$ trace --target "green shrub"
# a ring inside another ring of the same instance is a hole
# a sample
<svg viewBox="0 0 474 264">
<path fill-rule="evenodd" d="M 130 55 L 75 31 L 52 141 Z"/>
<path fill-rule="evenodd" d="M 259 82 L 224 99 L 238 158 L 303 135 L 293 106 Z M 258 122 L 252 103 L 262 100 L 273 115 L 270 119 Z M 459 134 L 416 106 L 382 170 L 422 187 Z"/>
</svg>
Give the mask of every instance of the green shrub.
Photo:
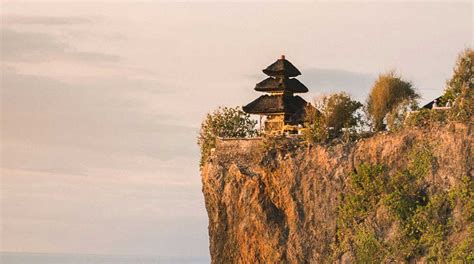
<svg viewBox="0 0 474 264">
<path fill-rule="evenodd" d="M 307 127 L 303 131 L 303 136 L 308 143 L 313 144 L 323 143 L 328 141 L 329 137 L 328 130 L 325 124 L 324 118 L 319 111 L 311 111 L 307 116 L 305 127 Z"/>
<path fill-rule="evenodd" d="M 366 264 L 369 263 L 379 264 L 385 259 L 386 250 L 383 244 L 377 237 L 373 229 L 368 227 L 362 227 L 356 231 L 354 238 L 354 250 L 356 263 Z"/>
<path fill-rule="evenodd" d="M 441 261 L 445 259 L 445 255 L 448 247 L 446 239 L 451 229 L 452 213 L 451 215 L 452 205 L 449 201 L 447 194 L 443 192 L 430 197 L 427 205 L 418 207 L 416 212 L 410 220 L 410 229 L 415 230 L 420 234 L 419 241 L 421 247 L 425 249 L 428 261 Z"/>
<path fill-rule="evenodd" d="M 464 176 L 460 185 L 449 192 L 449 198 L 451 203 L 457 205 L 461 214 L 461 219 L 457 219 L 457 221 L 453 223 L 453 227 L 457 230 L 464 230 L 467 234 L 463 240 L 456 242 L 450 251 L 448 258 L 449 263 L 474 263 L 474 183 L 471 177 L 467 176 Z"/>
<path fill-rule="evenodd" d="M 466 238 L 459 242 L 454 245 L 448 257 L 448 263 L 473 263 L 474 261 L 474 227 L 471 222 L 471 224 L 468 228 L 468 233 L 466 237 Z"/>
<path fill-rule="evenodd" d="M 447 240 L 454 227 L 453 210 L 457 203 L 461 206 L 463 218 L 459 228 L 466 228 L 472 233 L 474 228 L 472 223 L 474 202 L 472 198 L 474 191 L 474 185 L 469 177 L 464 177 L 462 184 L 449 192 L 438 192 L 430 195 L 426 179 L 436 162 L 430 146 L 424 142 L 414 145 L 408 156 L 407 166 L 387 177 L 382 166 L 378 165 L 363 164 L 357 168 L 357 172 L 350 175 L 346 193 L 340 197 L 341 202 L 338 209 L 336 240 L 334 247 L 334 255 L 336 260 L 343 252 L 352 251 L 357 263 L 381 263 L 387 261 L 409 262 L 425 255 L 427 262 L 443 263 L 449 261 L 472 261 L 474 248 L 472 235 L 459 243 L 453 244 Z M 377 211 L 382 208 L 386 208 L 389 218 L 396 222 L 398 227 L 389 241 L 383 241 L 374 230 L 374 220 Z"/>
<path fill-rule="evenodd" d="M 315 104 L 317 111 L 308 114 L 307 119 L 307 128 L 304 133 L 306 140 L 311 143 L 323 143 L 331 139 L 337 138 L 344 135 L 348 140 L 355 127 L 359 126 L 361 118 L 360 114 L 357 113 L 357 110 L 362 107 L 361 103 L 352 99 L 350 95 L 344 92 L 340 92 L 323 96 L 320 98 L 315 100 Z"/>
<path fill-rule="evenodd" d="M 467 49 L 459 55 L 454 68 L 452 77 L 446 83 L 446 87 L 443 95 L 438 100 L 438 104 L 441 106 L 445 106 L 449 101 L 452 106 L 450 110 L 440 110 L 422 109 L 419 111 L 410 113 L 405 121 L 405 125 L 415 127 L 427 127 L 439 123 L 444 124 L 453 121 L 460 121 L 462 122 L 471 121 L 474 111 L 474 50 L 470 49 Z"/>
<path fill-rule="evenodd" d="M 447 81 L 445 93 L 441 99 L 442 104 L 449 100 L 453 101 L 457 99 L 462 92 L 462 90 L 465 86 L 468 89 L 474 89 L 474 49 L 468 48 L 459 54 L 457 59 L 456 64 L 453 70 L 453 75 L 450 80 Z"/>
<path fill-rule="evenodd" d="M 409 159 L 407 168 L 409 173 L 418 180 L 422 179 L 429 173 L 436 161 L 436 159 L 433 154 L 430 146 L 426 143 L 421 143 L 413 147 L 413 149 L 409 152 L 408 157 Z"/>
<path fill-rule="evenodd" d="M 449 117 L 451 114 L 451 110 L 432 110 L 423 108 L 418 111 L 412 112 L 409 114 L 405 120 L 404 125 L 408 127 L 421 127 L 419 128 L 429 127 L 435 124 L 445 124 L 449 121 Z"/>
<path fill-rule="evenodd" d="M 351 174 L 349 180 L 349 184 L 347 188 L 347 192 L 340 198 L 342 203 L 338 206 L 337 229 L 336 237 L 338 242 L 334 246 L 334 254 L 335 258 L 342 253 L 350 249 L 354 243 L 356 234 L 359 232 L 359 245 L 362 249 L 360 250 L 361 258 L 364 259 L 364 239 L 361 238 L 367 230 L 359 230 L 363 227 L 363 223 L 369 214 L 374 212 L 383 190 L 383 167 L 379 165 L 374 165 L 362 164 L 357 168 L 357 172 Z"/>
<path fill-rule="evenodd" d="M 407 171 L 399 172 L 390 177 L 387 187 L 388 191 L 384 199 L 384 203 L 392 214 L 403 224 L 409 221 L 415 212 L 418 206 L 426 202 L 426 196 L 421 186 L 421 182 L 416 180 L 414 176 Z"/>
<path fill-rule="evenodd" d="M 417 217 L 430 202 L 426 189 L 425 178 L 433 165 L 435 159 L 429 146 L 423 143 L 414 146 L 408 155 L 408 162 L 407 167 L 391 176 L 387 183 L 386 193 L 383 200 L 392 216 L 396 219 L 400 226 L 400 232 L 396 241 L 392 246 L 392 251 L 397 252 L 404 260 L 408 260 L 413 257 L 421 253 L 426 246 L 421 240 L 424 234 L 425 230 L 420 227 L 429 226 L 422 223 L 419 216 Z"/>
<path fill-rule="evenodd" d="M 379 165 L 372 166 L 367 164 L 361 164 L 358 168 L 356 173 L 351 174 L 347 193 L 343 198 L 343 202 L 339 208 L 339 216 L 341 227 L 351 227 L 354 223 L 358 223 L 365 219 L 368 213 L 374 209 L 379 200 L 384 187 L 383 176 L 383 167 Z"/>
<path fill-rule="evenodd" d="M 324 96 L 316 102 L 316 107 L 321 113 L 326 127 L 331 128 L 333 133 L 337 136 L 341 134 L 343 128 L 348 128 L 353 127 L 358 125 L 360 118 L 356 113 L 357 110 L 362 107 L 361 103 L 352 99 L 350 95 L 344 92 L 338 92 L 340 93 L 335 93 Z"/>
<path fill-rule="evenodd" d="M 472 118 L 474 114 L 474 88 L 469 88 L 468 85 L 464 85 L 461 89 L 461 92 L 457 99 L 456 98 L 455 104 L 452 108 L 449 113 L 450 113 L 449 118 L 454 121 L 469 122 L 473 122 Z M 472 82 L 474 82 L 474 78 L 473 76 Z"/>
</svg>

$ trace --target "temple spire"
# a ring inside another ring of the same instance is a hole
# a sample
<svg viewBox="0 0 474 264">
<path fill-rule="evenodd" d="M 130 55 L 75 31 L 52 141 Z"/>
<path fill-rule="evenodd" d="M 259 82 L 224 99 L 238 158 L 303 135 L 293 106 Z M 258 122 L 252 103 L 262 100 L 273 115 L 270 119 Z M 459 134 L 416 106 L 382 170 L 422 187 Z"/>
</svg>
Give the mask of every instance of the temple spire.
<svg viewBox="0 0 474 264">
<path fill-rule="evenodd" d="M 302 98 L 293 94 L 296 93 L 304 93 L 308 92 L 308 88 L 296 79 L 292 78 L 301 74 L 297 68 L 282 55 L 282 57 L 262 71 L 270 77 L 256 84 L 255 90 L 261 92 L 266 92 L 267 94 L 261 96 L 255 100 L 243 107 L 243 109 L 246 113 L 255 114 L 266 117 L 265 128 L 265 133 L 280 134 L 286 132 L 293 133 L 297 133 L 299 128 L 303 125 L 307 107 L 313 107 Z"/>
<path fill-rule="evenodd" d="M 276 77 L 295 77 L 301 74 L 301 73 L 292 63 L 287 60 L 286 61 L 285 55 L 282 55 L 281 58 L 276 61 L 263 70 L 264 73 L 269 76 Z"/>
</svg>

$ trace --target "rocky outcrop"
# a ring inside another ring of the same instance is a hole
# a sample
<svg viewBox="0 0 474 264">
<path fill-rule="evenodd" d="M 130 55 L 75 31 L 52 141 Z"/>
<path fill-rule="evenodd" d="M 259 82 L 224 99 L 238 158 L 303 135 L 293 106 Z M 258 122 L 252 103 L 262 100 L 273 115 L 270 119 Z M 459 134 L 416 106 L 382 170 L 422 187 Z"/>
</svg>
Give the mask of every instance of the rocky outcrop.
<svg viewBox="0 0 474 264">
<path fill-rule="evenodd" d="M 303 146 L 292 148 L 290 143 L 280 148 L 268 147 L 263 140 L 219 140 L 215 151 L 201 169 L 203 189 L 209 220 L 210 250 L 213 263 L 308 263 L 353 262 L 355 253 L 349 248 L 344 252 L 336 253 L 334 247 L 338 244 L 337 229 L 338 210 L 342 198 L 347 191 L 350 175 L 357 171 L 361 164 L 384 164 L 386 177 L 391 177 L 408 166 L 409 154 L 413 147 L 422 143 L 430 146 L 434 161 L 424 179 L 430 194 L 450 190 L 460 184 L 463 177 L 472 177 L 473 171 L 472 149 L 474 144 L 471 125 L 459 124 L 452 124 L 448 126 L 425 129 L 409 129 L 394 133 L 380 134 L 354 143 L 325 146 Z M 384 213 L 382 208 L 373 214 L 373 225 L 379 227 L 379 236 L 389 241 L 392 230 L 396 224 L 396 220 L 379 216 Z M 449 239 L 454 240 L 467 235 L 465 230 L 461 229 L 450 232 Z M 423 251 L 414 261 L 424 262 Z"/>
</svg>

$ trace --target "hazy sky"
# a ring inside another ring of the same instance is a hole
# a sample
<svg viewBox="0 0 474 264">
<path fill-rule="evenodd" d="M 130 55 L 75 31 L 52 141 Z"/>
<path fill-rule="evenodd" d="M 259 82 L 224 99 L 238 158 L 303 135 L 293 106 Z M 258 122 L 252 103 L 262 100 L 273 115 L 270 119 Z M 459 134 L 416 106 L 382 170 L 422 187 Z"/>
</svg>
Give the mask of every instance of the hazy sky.
<svg viewBox="0 0 474 264">
<path fill-rule="evenodd" d="M 305 96 L 308 100 L 320 93 L 345 90 L 362 101 L 378 73 L 395 68 L 420 91 L 425 102 L 441 93 L 445 81 L 451 74 L 456 56 L 463 49 L 472 45 L 472 3 L 277 3 L 113 3 L 109 1 L 76 3 L 71 1 L 45 2 L 3 1 L 1 13 L 2 75 L 1 107 L 2 155 L 1 210 L 2 230 L 0 251 L 67 252 L 117 254 L 144 254 L 192 256 L 208 256 L 207 217 L 201 192 L 196 137 L 199 125 L 205 114 L 220 105 L 243 105 L 260 95 L 253 90 L 254 84 L 266 77 L 260 71 L 283 54 L 299 68 L 303 75 L 298 78 L 311 90 Z"/>
</svg>

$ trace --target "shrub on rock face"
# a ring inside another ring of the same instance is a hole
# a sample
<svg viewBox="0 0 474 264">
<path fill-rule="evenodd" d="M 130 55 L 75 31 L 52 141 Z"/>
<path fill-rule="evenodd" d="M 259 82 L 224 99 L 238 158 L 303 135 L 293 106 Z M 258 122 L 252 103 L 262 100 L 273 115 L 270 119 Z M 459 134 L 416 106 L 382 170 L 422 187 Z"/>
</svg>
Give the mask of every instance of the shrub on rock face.
<svg viewBox="0 0 474 264">
<path fill-rule="evenodd" d="M 200 132 L 198 138 L 198 145 L 200 146 L 201 154 L 201 167 L 207 158 L 212 148 L 215 147 L 217 137 L 232 138 L 242 138 L 251 137 L 257 135 L 258 133 L 257 129 L 255 128 L 257 121 L 251 119 L 249 114 L 245 113 L 238 107 L 234 108 L 224 107 L 220 107 L 212 113 L 207 114 L 206 119 L 202 122 Z"/>
<path fill-rule="evenodd" d="M 369 118 L 372 123 L 372 127 L 374 131 L 380 131 L 385 129 L 385 121 L 387 121 L 389 126 L 395 126 L 403 119 L 408 108 L 416 108 L 416 99 L 420 97 L 415 91 L 411 83 L 403 80 L 392 71 L 386 74 L 381 74 L 375 82 L 367 100 L 366 110 Z"/>
</svg>

